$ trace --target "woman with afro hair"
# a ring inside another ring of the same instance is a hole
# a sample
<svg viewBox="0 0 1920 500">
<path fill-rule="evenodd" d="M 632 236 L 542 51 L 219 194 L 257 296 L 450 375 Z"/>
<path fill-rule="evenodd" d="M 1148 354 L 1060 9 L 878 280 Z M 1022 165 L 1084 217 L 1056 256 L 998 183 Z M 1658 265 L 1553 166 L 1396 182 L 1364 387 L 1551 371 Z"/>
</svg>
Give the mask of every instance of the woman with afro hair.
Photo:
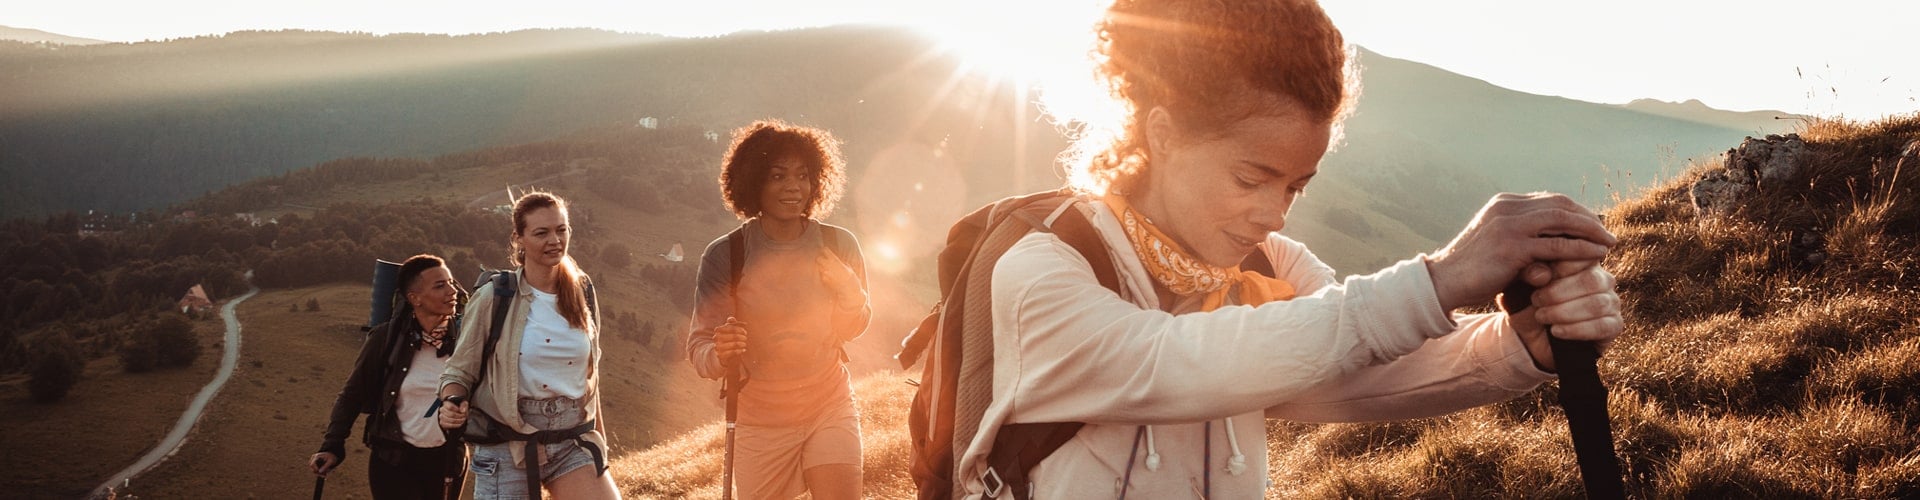
<svg viewBox="0 0 1920 500">
<path fill-rule="evenodd" d="M 736 486 L 745 499 L 791 498 L 806 490 L 816 499 L 859 499 L 862 480 L 860 430 L 842 345 L 864 333 L 870 316 L 864 261 L 856 238 L 846 229 L 821 222 L 832 210 L 846 182 L 837 140 L 826 130 L 761 120 L 735 131 L 718 180 L 724 201 L 743 222 L 737 229 L 713 241 L 702 255 L 687 353 L 700 376 L 719 379 L 735 369 L 748 383 L 737 385 L 738 425 L 734 453 Z"/>
</svg>

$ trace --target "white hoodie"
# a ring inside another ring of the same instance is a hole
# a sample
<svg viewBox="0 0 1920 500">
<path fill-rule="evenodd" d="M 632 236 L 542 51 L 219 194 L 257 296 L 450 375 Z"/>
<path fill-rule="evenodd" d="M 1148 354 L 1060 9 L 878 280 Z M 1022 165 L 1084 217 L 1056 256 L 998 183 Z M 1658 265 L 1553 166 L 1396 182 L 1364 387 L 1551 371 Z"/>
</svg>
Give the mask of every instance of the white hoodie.
<svg viewBox="0 0 1920 500">
<path fill-rule="evenodd" d="M 958 486 L 966 498 L 982 498 L 985 456 L 1000 424 L 1039 422 L 1087 422 L 1077 435 L 1033 469 L 1034 498 L 1116 498 L 1131 455 L 1134 462 L 1128 497 L 1144 499 L 1200 498 L 1203 468 L 1210 466 L 1213 499 L 1262 498 L 1268 479 L 1265 417 L 1314 422 L 1359 422 L 1427 417 L 1511 399 L 1553 377 L 1539 370 L 1500 314 L 1450 315 L 1440 308 L 1429 273 L 1420 258 L 1405 260 L 1375 274 L 1334 282 L 1333 271 L 1299 243 L 1274 232 L 1263 245 L 1279 277 L 1294 285 L 1299 297 L 1256 307 L 1239 306 L 1175 315 L 1162 311 L 1149 277 L 1112 212 L 1102 202 L 1081 203 L 1110 251 L 1121 279 L 1121 296 L 1099 285 L 1086 259 L 1053 234 L 1035 232 L 1024 237 L 999 259 L 992 278 L 994 337 L 995 348 L 993 397 L 970 447 L 960 459 Z M 1211 464 L 1203 465 L 1208 424 L 1211 420 Z M 1152 431 L 1132 453 L 1141 424 Z"/>
</svg>

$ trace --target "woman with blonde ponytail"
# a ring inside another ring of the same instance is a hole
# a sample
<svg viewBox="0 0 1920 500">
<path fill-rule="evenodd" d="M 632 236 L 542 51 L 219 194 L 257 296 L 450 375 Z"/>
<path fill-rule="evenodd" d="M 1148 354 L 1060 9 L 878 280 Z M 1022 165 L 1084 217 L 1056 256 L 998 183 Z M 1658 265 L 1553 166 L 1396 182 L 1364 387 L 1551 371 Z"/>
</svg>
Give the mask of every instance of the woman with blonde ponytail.
<svg viewBox="0 0 1920 500">
<path fill-rule="evenodd" d="M 441 394 L 448 401 L 440 412 L 442 428 L 466 428 L 470 406 L 483 414 L 471 416 L 491 421 L 491 431 L 477 437 L 470 427 L 466 435 L 475 446 L 470 468 L 475 479 L 474 498 L 538 498 L 542 486 L 559 498 L 618 498 L 618 492 L 606 471 L 606 448 L 597 389 L 600 329 L 593 307 L 591 281 L 568 253 L 572 235 L 566 201 L 548 192 L 530 192 L 517 199 L 513 209 L 512 260 L 517 270 L 476 290 L 468 321 L 463 322 L 461 336 L 477 340 L 459 345 L 441 379 Z M 495 349 L 486 350 L 494 307 L 508 307 Z M 505 303 L 495 288 L 512 286 Z"/>
</svg>

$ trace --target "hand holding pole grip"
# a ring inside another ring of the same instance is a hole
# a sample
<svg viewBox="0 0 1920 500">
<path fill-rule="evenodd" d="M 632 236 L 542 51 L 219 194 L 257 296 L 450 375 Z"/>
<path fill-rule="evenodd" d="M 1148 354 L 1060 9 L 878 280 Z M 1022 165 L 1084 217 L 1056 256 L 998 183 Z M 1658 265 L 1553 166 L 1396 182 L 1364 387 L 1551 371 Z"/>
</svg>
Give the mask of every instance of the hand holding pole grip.
<svg viewBox="0 0 1920 500">
<path fill-rule="evenodd" d="M 1584 484 L 1589 498 L 1625 498 L 1621 475 L 1611 433 L 1607 391 L 1597 373 L 1598 348 L 1592 342 L 1561 339 L 1552 335 L 1550 324 L 1545 328 L 1560 380 L 1559 403 L 1567 416 L 1570 433 Z M 1500 303 L 1510 315 L 1531 308 L 1534 288 L 1523 279 L 1517 279 L 1504 290 Z"/>
</svg>

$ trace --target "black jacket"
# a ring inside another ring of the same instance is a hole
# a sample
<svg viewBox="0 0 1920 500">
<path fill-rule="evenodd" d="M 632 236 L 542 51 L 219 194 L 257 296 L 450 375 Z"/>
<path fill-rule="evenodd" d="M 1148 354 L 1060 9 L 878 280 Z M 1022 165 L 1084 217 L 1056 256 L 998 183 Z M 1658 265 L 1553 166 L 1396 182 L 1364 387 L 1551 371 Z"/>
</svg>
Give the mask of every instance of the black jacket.
<svg viewBox="0 0 1920 500">
<path fill-rule="evenodd" d="M 344 443 L 351 431 L 351 427 L 360 414 L 369 414 L 363 434 L 363 442 L 372 447 L 376 444 L 410 446 L 405 440 L 396 411 L 398 406 L 397 393 L 411 366 L 414 352 L 420 347 L 419 324 L 409 315 L 396 318 L 404 327 L 396 336 L 390 327 L 392 322 L 375 325 L 367 335 L 352 372 L 336 398 L 320 451 L 332 453 L 338 457 L 345 457 Z M 457 341 L 455 331 L 449 328 L 448 344 Z M 449 345 L 441 352 L 451 352 Z"/>
</svg>

